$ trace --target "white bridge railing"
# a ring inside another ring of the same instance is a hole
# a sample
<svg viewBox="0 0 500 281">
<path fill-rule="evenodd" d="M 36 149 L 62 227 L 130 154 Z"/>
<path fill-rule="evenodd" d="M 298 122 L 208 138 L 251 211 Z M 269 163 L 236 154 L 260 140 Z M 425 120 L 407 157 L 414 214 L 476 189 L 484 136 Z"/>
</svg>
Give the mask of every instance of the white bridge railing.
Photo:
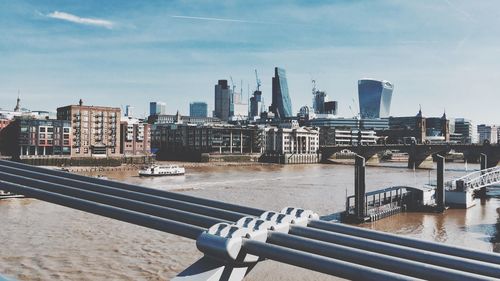
<svg viewBox="0 0 500 281">
<path fill-rule="evenodd" d="M 490 168 L 483 170 L 477 171 L 464 176 L 445 183 L 446 190 L 463 190 L 463 191 L 480 189 L 480 188 L 494 184 L 500 183 L 500 166 L 496 167 Z"/>
</svg>

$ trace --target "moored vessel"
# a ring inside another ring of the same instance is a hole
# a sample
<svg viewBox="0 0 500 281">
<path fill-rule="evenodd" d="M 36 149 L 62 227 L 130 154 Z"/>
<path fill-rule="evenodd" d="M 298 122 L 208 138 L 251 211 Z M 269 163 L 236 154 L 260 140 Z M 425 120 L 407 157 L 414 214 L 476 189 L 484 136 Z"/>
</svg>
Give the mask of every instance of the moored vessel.
<svg viewBox="0 0 500 281">
<path fill-rule="evenodd" d="M 139 176 L 168 176 L 181 175 L 185 174 L 185 168 L 177 165 L 158 165 L 154 164 L 139 170 Z"/>
</svg>

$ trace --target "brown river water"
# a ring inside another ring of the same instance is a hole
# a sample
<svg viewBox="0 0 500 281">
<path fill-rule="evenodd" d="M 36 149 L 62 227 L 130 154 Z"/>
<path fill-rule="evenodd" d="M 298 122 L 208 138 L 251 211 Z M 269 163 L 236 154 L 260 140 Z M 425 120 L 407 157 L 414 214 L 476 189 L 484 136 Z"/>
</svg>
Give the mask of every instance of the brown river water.
<svg viewBox="0 0 500 281">
<path fill-rule="evenodd" d="M 0 201 L 0 274 L 20 280 L 169 280 L 202 256 L 195 246 L 195 241 L 40 201 L 32 199 L 9 199 Z M 160 189 L 171 190 L 197 196 L 271 210 L 280 210 L 289 205 L 313 210 L 322 216 L 337 212 L 344 208 L 346 194 L 353 194 L 353 165 L 318 165 L 273 165 L 201 167 L 186 168 L 186 176 L 153 178 L 141 178 L 133 171 L 104 173 L 111 179 Z M 491 192 L 492 196 L 467 210 L 449 209 L 444 214 L 426 213 L 403 213 L 372 223 L 361 225 L 369 228 L 427 240 L 468 247 L 480 250 L 500 252 L 500 189 Z M 435 178 L 435 170 L 407 170 L 402 163 L 367 168 L 366 182 L 368 191 L 395 185 L 419 186 Z M 339 280 L 330 276 L 266 260 L 255 267 L 245 280 Z M 447 163 L 446 178 L 453 178 L 466 174 L 463 164 Z M 479 168 L 475 165 L 468 165 L 469 170 Z"/>
</svg>

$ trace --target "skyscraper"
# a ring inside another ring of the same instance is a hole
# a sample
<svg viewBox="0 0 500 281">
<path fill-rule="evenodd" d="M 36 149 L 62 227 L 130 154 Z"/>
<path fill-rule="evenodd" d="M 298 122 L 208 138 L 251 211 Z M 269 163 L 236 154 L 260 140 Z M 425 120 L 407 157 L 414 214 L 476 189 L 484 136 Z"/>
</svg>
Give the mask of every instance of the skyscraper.
<svg viewBox="0 0 500 281">
<path fill-rule="evenodd" d="M 190 104 L 190 116 L 193 117 L 207 117 L 207 113 L 208 109 L 207 103 L 203 102 L 193 102 L 191 103 Z"/>
<path fill-rule="evenodd" d="M 125 108 L 125 115 L 123 116 L 129 117 L 133 117 L 133 115 L 134 107 L 130 105 L 126 105 Z"/>
<path fill-rule="evenodd" d="M 316 88 L 313 88 L 313 107 L 314 113 L 318 114 L 322 114 L 325 113 L 325 102 L 328 102 L 328 95 L 323 91 L 316 90 Z"/>
<path fill-rule="evenodd" d="M 285 69 L 275 67 L 275 76 L 272 80 L 272 105 L 268 108 L 272 112 L 279 118 L 293 117 L 291 100 L 289 95 Z"/>
<path fill-rule="evenodd" d="M 166 113 L 166 103 L 162 102 L 150 102 L 150 116 L 167 114 Z"/>
<path fill-rule="evenodd" d="M 337 115 L 338 107 L 338 102 L 336 101 L 326 101 L 328 102 L 324 102 L 324 113 L 326 114 L 330 114 Z"/>
<path fill-rule="evenodd" d="M 229 116 L 231 121 L 238 120 L 243 120 L 247 119 L 248 115 L 248 102 L 243 99 L 243 95 L 242 90 L 241 88 L 239 92 L 234 91 L 234 87 L 232 93 L 232 97 L 230 101 L 230 111 Z"/>
<path fill-rule="evenodd" d="M 467 144 L 473 143 L 477 142 L 476 135 L 477 131 L 476 128 L 471 120 L 463 118 L 455 118 L 454 127 L 454 133 L 461 134 L 462 138 L 461 142 Z"/>
<path fill-rule="evenodd" d="M 483 142 L 488 141 L 493 144 L 499 143 L 498 142 L 498 127 L 495 125 L 490 125 L 482 124 L 477 126 L 477 130 L 479 139 L 479 143 L 485 143 Z"/>
<path fill-rule="evenodd" d="M 251 118 L 260 116 L 262 104 L 262 92 L 259 90 L 255 90 L 257 91 L 254 91 L 253 95 L 250 99 L 250 116 Z"/>
<path fill-rule="evenodd" d="M 393 85 L 389 81 L 383 80 L 366 79 L 362 79 L 358 81 L 358 89 L 360 112 L 360 117 L 364 119 L 384 118 L 389 117 L 390 111 L 390 107 L 393 89 Z"/>
<path fill-rule="evenodd" d="M 213 116 L 225 121 L 229 120 L 231 110 L 232 100 L 232 90 L 228 86 L 228 80 L 218 80 L 218 84 L 215 87 L 215 93 L 214 112 Z"/>
</svg>

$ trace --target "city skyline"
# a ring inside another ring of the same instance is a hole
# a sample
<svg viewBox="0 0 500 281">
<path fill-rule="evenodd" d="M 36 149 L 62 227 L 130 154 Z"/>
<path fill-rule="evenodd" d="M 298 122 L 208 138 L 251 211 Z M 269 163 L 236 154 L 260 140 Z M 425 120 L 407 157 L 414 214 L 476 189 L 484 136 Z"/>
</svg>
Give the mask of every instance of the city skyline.
<svg viewBox="0 0 500 281">
<path fill-rule="evenodd" d="M 294 114 L 303 105 L 311 105 L 311 79 L 316 80 L 319 89 L 328 92 L 331 100 L 339 100 L 339 116 L 350 116 L 349 107 L 357 108 L 352 100 L 357 98 L 357 80 L 363 77 L 389 80 L 396 85 L 391 107 L 391 116 L 412 116 L 421 103 L 425 116 L 440 116 L 444 109 L 450 117 L 466 117 L 479 123 L 498 124 L 494 100 L 497 96 L 494 82 L 498 76 L 498 23 L 495 13 L 499 5 L 492 1 L 485 1 L 478 5 L 463 1 L 420 1 L 416 3 L 399 3 L 391 1 L 358 2 L 340 1 L 335 3 L 299 1 L 285 4 L 262 2 L 244 3 L 203 2 L 186 4 L 181 2 L 125 2 L 109 1 L 104 4 L 96 1 L 77 2 L 71 1 L 5 1 L 0 4 L 0 44 L 2 68 L 0 72 L 0 108 L 9 109 L 15 104 L 18 88 L 21 92 L 22 106 L 34 110 L 54 110 L 60 104 L 76 104 L 81 97 L 86 104 L 101 104 L 110 106 L 133 105 L 138 115 L 147 114 L 148 102 L 157 100 L 167 102 L 167 112 L 189 112 L 189 102 L 200 100 L 208 103 L 209 110 L 213 110 L 213 86 L 218 79 L 234 77 L 237 85 L 242 78 L 245 97 L 249 84 L 250 95 L 256 87 L 253 69 L 258 69 L 262 84 L 261 88 L 266 105 L 270 105 L 273 70 L 276 65 L 286 69 Z"/>
</svg>

